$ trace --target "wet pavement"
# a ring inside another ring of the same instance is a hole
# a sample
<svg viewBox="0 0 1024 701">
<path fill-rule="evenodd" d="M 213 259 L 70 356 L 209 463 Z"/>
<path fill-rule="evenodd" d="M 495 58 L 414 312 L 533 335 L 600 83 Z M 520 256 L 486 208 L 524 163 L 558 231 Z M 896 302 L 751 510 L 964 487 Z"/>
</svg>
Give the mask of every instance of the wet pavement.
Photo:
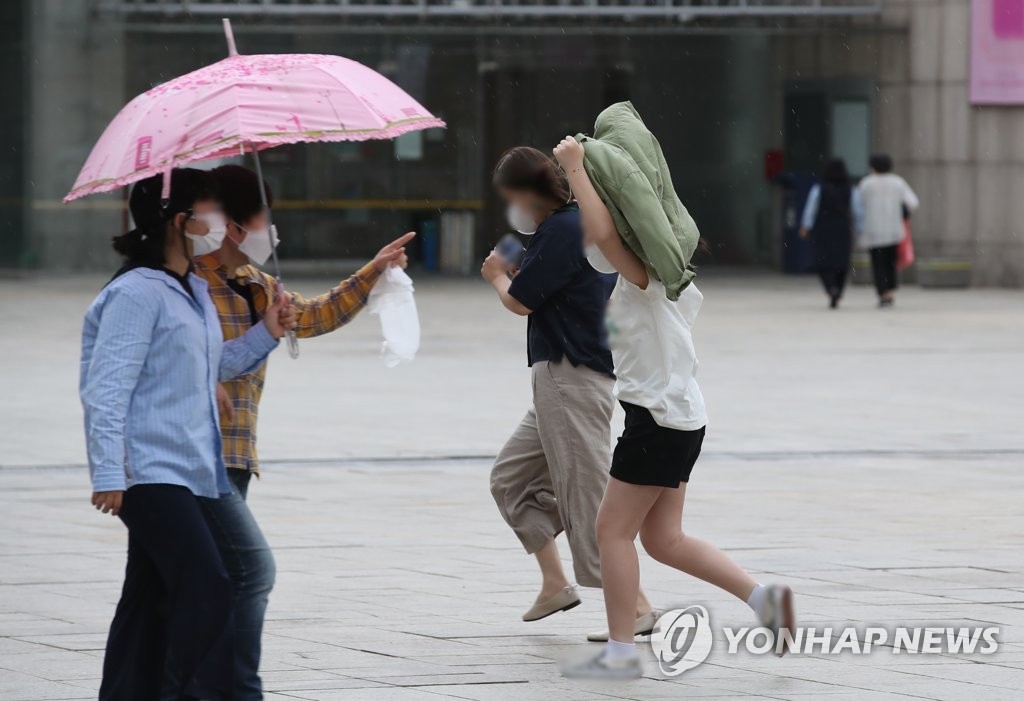
<svg viewBox="0 0 1024 701">
<path fill-rule="evenodd" d="M 699 604 L 709 609 L 716 643 L 706 663 L 666 679 L 645 644 L 646 678 L 633 682 L 598 684 L 563 680 L 556 663 L 598 648 L 583 641 L 586 632 L 604 627 L 600 592 L 583 589 L 583 606 L 532 624 L 519 621 L 538 587 L 536 568 L 498 517 L 487 488 L 489 462 L 530 401 L 522 320 L 505 312 L 482 282 L 426 279 L 417 290 L 424 332 L 422 354 L 410 365 L 388 370 L 380 359 L 377 321 L 366 314 L 334 335 L 304 342 L 297 362 L 278 350 L 271 362 L 260 427 L 266 477 L 250 489 L 250 503 L 276 553 L 279 573 L 265 636 L 264 675 L 268 699 L 546 700 L 701 698 L 728 699 L 1019 699 L 1024 683 L 1024 435 L 1020 432 L 1024 335 L 1024 293 L 1004 290 L 930 291 L 907 288 L 892 311 L 878 311 L 867 288 L 852 288 L 842 309 L 831 313 L 812 279 L 736 276 L 709 269 L 699 283 L 706 297 L 696 339 L 710 415 L 708 441 L 691 481 L 684 523 L 689 533 L 715 541 L 764 582 L 785 581 L 795 588 L 801 623 L 812 627 L 999 626 L 999 651 L 991 655 L 895 653 L 885 645 L 868 655 L 811 653 L 782 658 L 728 652 L 721 628 L 753 625 L 745 605 L 710 587 L 642 557 L 643 582 L 659 609 Z M 76 387 L 80 317 L 101 277 L 0 280 L 0 307 L 10 331 L 0 342 L 4 359 L 0 490 L 7 496 L 0 531 L 0 699 L 95 699 L 105 635 L 121 583 L 126 534 L 117 521 L 91 511 Z M 295 288 L 314 294 L 328 284 L 301 280 Z"/>
</svg>

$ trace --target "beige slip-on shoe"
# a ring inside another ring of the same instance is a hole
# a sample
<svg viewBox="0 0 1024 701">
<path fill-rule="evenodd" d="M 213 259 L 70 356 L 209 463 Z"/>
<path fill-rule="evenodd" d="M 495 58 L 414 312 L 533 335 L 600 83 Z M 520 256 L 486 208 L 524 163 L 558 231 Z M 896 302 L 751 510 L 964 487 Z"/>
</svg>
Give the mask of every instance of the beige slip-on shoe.
<svg viewBox="0 0 1024 701">
<path fill-rule="evenodd" d="M 651 634 L 659 617 L 659 612 L 653 609 L 651 612 L 642 615 L 637 618 L 635 623 L 634 632 L 634 636 L 642 636 Z M 591 633 L 587 635 L 587 640 L 591 642 L 607 642 L 609 638 L 609 632 L 607 630 L 597 633 Z"/>
<path fill-rule="evenodd" d="M 534 604 L 522 617 L 523 622 L 530 622 L 542 619 L 557 612 L 568 610 L 578 606 L 581 602 L 575 586 L 571 585 L 564 588 L 555 595 L 544 601 Z"/>
</svg>

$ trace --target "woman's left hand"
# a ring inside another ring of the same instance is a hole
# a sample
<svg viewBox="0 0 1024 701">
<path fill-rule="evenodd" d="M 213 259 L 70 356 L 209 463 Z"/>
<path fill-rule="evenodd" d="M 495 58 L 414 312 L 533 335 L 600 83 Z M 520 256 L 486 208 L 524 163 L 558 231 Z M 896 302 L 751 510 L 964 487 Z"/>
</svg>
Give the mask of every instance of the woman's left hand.
<svg viewBox="0 0 1024 701">
<path fill-rule="evenodd" d="M 553 154 L 558 162 L 568 174 L 582 167 L 584 159 L 584 146 L 571 136 L 566 136 L 553 150 Z"/>
<path fill-rule="evenodd" d="M 481 274 L 484 279 L 492 283 L 495 279 L 508 274 L 512 267 L 493 250 L 483 263 L 481 269 Z"/>
</svg>

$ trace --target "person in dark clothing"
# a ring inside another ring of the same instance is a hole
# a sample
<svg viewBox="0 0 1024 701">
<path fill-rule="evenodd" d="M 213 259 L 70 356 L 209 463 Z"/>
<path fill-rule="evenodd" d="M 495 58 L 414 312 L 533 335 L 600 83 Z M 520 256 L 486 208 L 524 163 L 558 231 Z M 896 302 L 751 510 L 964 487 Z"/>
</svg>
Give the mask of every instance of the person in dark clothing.
<svg viewBox="0 0 1024 701">
<path fill-rule="evenodd" d="M 572 555 L 576 581 L 586 587 L 602 586 L 595 520 L 610 466 L 610 424 L 613 408 L 613 364 L 603 321 L 615 277 L 598 272 L 586 259 L 579 211 L 571 196 L 566 177 L 552 158 L 533 148 L 517 147 L 504 153 L 494 170 L 494 186 L 507 205 L 510 227 L 531 238 L 517 270 L 495 251 L 484 261 L 480 274 L 493 286 L 506 310 L 528 318 L 527 356 L 533 379 L 533 405 L 498 455 L 491 473 L 491 493 L 502 516 L 520 540 L 526 552 L 535 556 L 543 576 L 540 593 L 522 620 L 534 621 L 579 605 L 577 589 L 564 574 L 554 537 L 565 531 Z M 635 609 L 641 634 L 653 627 L 651 606 L 641 591 Z"/>
<path fill-rule="evenodd" d="M 861 205 L 859 191 L 851 185 L 846 166 L 843 160 L 838 158 L 829 160 L 823 171 L 821 181 L 810 190 L 803 214 L 800 232 L 801 238 L 811 239 L 814 265 L 818 272 L 832 309 L 837 308 L 844 291 L 849 270 L 854 234 L 860 229 L 863 209 Z"/>
</svg>

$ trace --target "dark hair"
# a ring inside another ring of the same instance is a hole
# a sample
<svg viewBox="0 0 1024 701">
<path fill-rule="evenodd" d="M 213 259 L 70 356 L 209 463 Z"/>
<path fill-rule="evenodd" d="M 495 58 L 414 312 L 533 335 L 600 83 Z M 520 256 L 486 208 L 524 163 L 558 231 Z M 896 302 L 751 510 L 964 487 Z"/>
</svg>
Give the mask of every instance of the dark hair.
<svg viewBox="0 0 1024 701">
<path fill-rule="evenodd" d="M 552 201 L 563 203 L 569 202 L 571 194 L 566 175 L 552 158 L 534 148 L 523 146 L 518 146 L 505 151 L 499 159 L 493 171 L 492 182 L 496 187 L 514 190 L 526 190 Z"/>
<path fill-rule="evenodd" d="M 850 180 L 846 165 L 843 159 L 839 158 L 834 158 L 827 161 L 823 169 L 821 178 L 823 182 L 839 186 L 849 185 Z"/>
<path fill-rule="evenodd" d="M 113 238 L 113 249 L 127 258 L 129 264 L 160 265 L 164 263 L 167 225 L 177 214 L 191 211 L 197 201 L 217 199 L 216 184 L 208 172 L 192 168 L 176 168 L 171 171 L 170 198 L 166 205 L 162 202 L 163 175 L 156 175 L 137 182 L 132 189 L 129 201 L 129 209 L 137 228 Z"/>
<path fill-rule="evenodd" d="M 238 224 L 245 222 L 262 211 L 263 206 L 260 194 L 259 179 L 255 172 L 243 166 L 230 164 L 217 167 L 210 171 L 216 182 L 219 189 L 223 209 L 226 216 Z M 264 181 L 268 206 L 273 205 L 273 197 L 269 185 Z"/>
<path fill-rule="evenodd" d="M 887 173 L 892 171 L 893 167 L 893 160 L 888 154 L 875 154 L 870 157 L 869 165 L 876 173 Z"/>
</svg>

